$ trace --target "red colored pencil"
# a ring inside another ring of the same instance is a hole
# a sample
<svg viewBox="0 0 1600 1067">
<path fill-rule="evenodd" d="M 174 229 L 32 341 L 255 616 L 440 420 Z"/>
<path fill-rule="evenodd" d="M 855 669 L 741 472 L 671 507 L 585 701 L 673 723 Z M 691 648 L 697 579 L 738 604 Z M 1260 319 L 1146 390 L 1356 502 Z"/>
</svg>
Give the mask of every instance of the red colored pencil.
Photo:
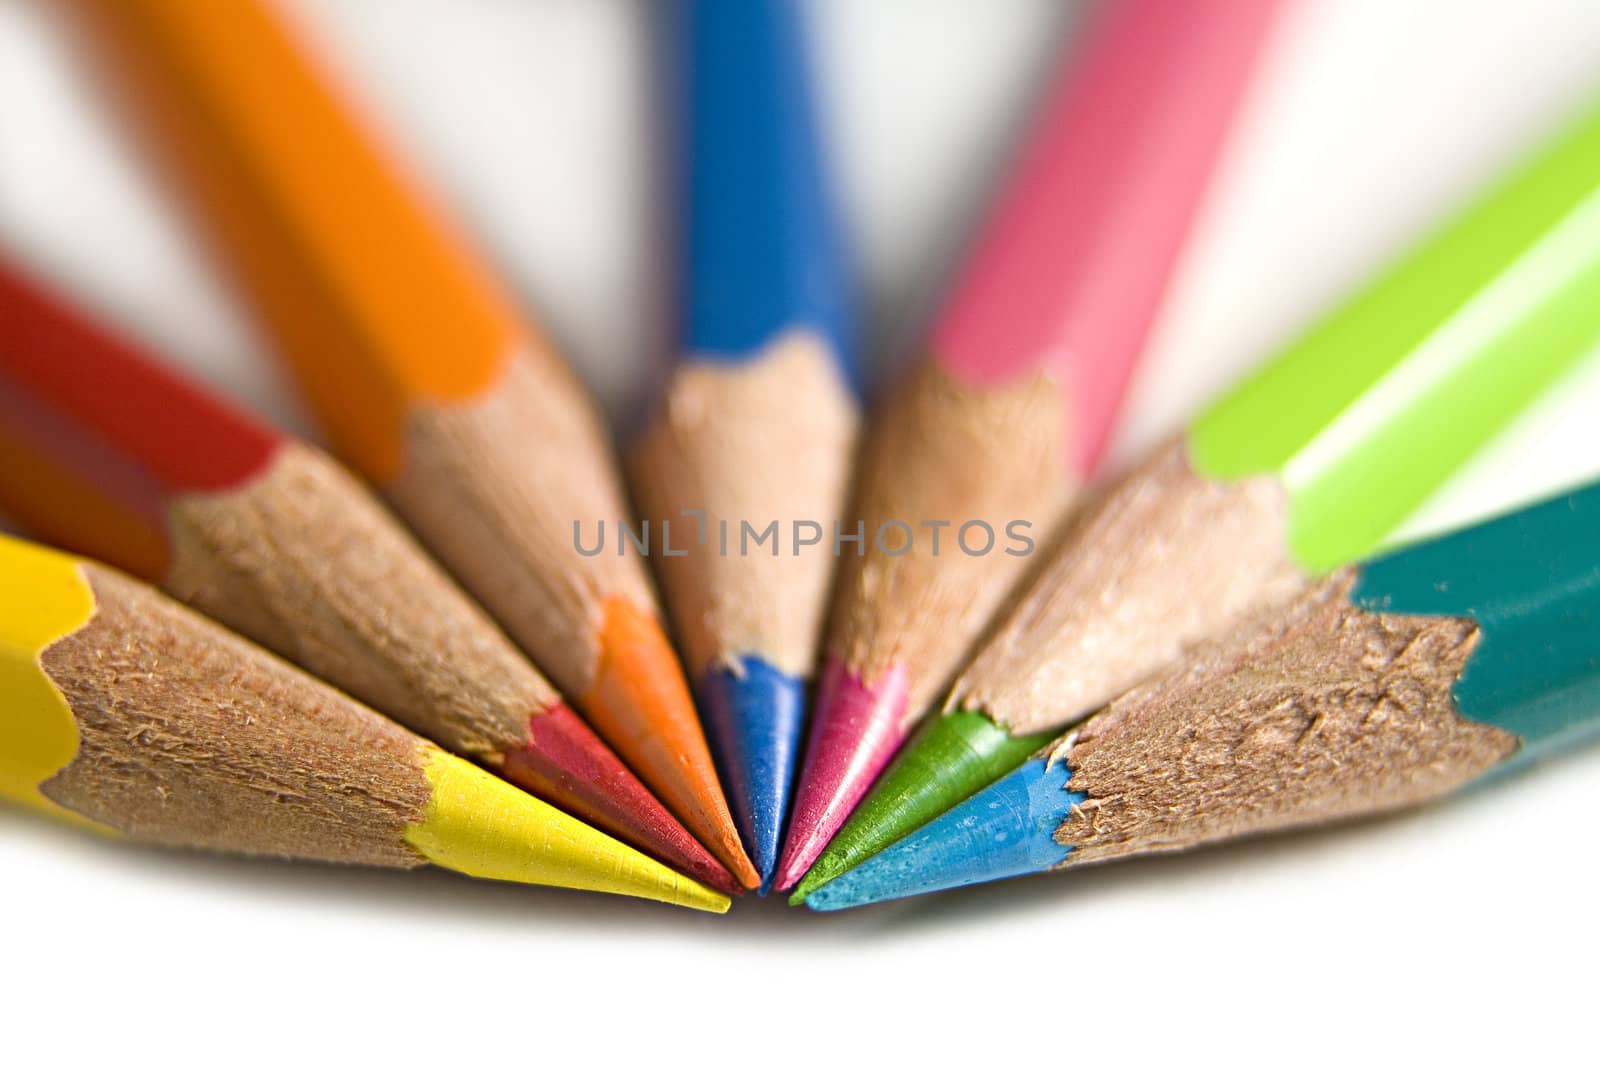
<svg viewBox="0 0 1600 1067">
<path fill-rule="evenodd" d="M 283 435 L 163 367 L 154 356 L 99 326 L 0 259 L 0 509 L 46 540 L 123 567 L 456 752 L 476 759 L 531 792 L 723 891 L 738 892 L 738 885 L 571 710 L 553 688 L 354 477 L 320 451 Z"/>
</svg>

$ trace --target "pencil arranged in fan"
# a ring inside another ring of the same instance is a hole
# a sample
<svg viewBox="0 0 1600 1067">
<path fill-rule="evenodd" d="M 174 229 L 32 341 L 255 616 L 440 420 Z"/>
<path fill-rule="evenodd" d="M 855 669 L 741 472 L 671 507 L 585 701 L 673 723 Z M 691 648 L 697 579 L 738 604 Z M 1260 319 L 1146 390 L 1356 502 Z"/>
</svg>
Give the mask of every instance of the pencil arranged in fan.
<svg viewBox="0 0 1600 1067">
<path fill-rule="evenodd" d="M 1600 484 L 1325 577 L 1286 607 L 1268 608 L 1237 636 L 1207 647 L 1163 679 L 1136 689 L 1012 773 L 810 896 L 808 906 L 828 910 L 996 879 L 1386 812 L 1428 802 L 1495 771 L 1503 771 L 1600 733 L 1600 491 Z"/>
<path fill-rule="evenodd" d="M 108 567 L 0 536 L 0 796 L 152 844 L 377 866 L 416 867 L 430 863 L 478 877 L 638 896 L 716 912 L 727 910 L 727 899 L 437 747 L 137 580 Z"/>
<path fill-rule="evenodd" d="M 356 479 L 318 450 L 286 437 L 163 367 L 154 356 L 95 323 L 0 258 L 0 511 L 50 542 L 124 568 L 459 754 L 478 760 L 527 790 L 722 891 L 738 892 L 738 885 L 562 701 L 559 695 Z"/>
<path fill-rule="evenodd" d="M 658 533 L 673 532 L 676 549 L 663 542 L 652 555 L 690 672 L 699 685 L 702 715 L 745 844 L 764 880 L 772 875 L 800 745 L 807 697 L 857 424 L 859 380 L 855 357 L 850 281 L 815 118 L 803 13 L 794 0 L 686 0 L 669 8 L 679 211 L 677 365 L 631 457 L 636 499 Z"/>
<path fill-rule="evenodd" d="M 536 330 L 528 326 L 360 125 L 294 30 L 262 0 L 220 5 L 173 0 L 78 0 L 94 39 L 131 85 L 130 97 L 189 185 L 185 202 L 196 204 L 341 456 L 376 485 L 409 525 L 693 833 L 748 887 L 759 881 L 738 838 L 680 667 L 662 630 L 643 561 L 630 552 L 580 553 L 576 533 L 627 515 L 601 422 L 574 377 Z"/>
<path fill-rule="evenodd" d="M 868 443 L 856 490 L 865 554 L 845 553 L 831 621 L 822 685 L 777 885 L 788 889 L 807 871 L 940 690 L 1069 508 L 1100 454 L 1277 5 L 1276 0 L 1251 0 L 1210 7 L 1152 0 L 1109 0 L 1093 14 L 1078 46 L 1066 51 L 1053 87 L 948 294 L 916 364 L 893 391 Z"/>
<path fill-rule="evenodd" d="M 810 890 L 1020 765 L 1048 737 L 1175 661 L 1191 643 L 1223 630 L 1252 610 L 1296 593 L 1304 581 L 1368 554 L 1456 468 L 1600 338 L 1600 111 L 1598 106 L 1193 422 L 1185 436 L 1161 449 L 1083 517 L 955 683 L 943 714 L 906 750 L 853 820 Z"/>
</svg>

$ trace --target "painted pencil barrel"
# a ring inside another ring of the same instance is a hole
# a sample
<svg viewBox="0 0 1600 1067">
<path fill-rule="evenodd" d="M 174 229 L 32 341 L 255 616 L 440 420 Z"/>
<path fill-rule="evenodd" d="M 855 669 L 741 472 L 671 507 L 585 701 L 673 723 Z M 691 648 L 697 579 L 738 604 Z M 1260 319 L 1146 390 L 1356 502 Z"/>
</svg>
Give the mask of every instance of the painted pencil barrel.
<svg viewBox="0 0 1600 1067">
<path fill-rule="evenodd" d="M 384 483 L 401 471 L 407 419 L 416 401 L 459 402 L 480 395 L 498 379 L 526 332 L 508 302 L 441 223 L 439 214 L 336 92 L 336 81 L 282 14 L 263 1 L 195 5 L 184 0 L 73 0 L 97 42 L 128 79 L 135 103 L 149 107 L 151 130 L 186 181 L 239 279 L 342 457 L 370 479 Z"/>
<path fill-rule="evenodd" d="M 180 494 L 226 491 L 266 473 L 284 441 L 275 431 L 179 377 L 163 371 L 134 344 L 99 327 L 71 309 L 17 265 L 0 256 L 0 473 L 0 510 L 50 540 L 107 561 L 154 582 L 173 565 L 173 549 L 167 511 Z"/>
<path fill-rule="evenodd" d="M 1277 8 L 1279 0 L 1235 0 L 1206 6 L 1158 0 L 1108 0 L 1089 15 L 1089 24 L 1069 54 L 934 323 L 928 343 L 933 356 L 956 380 L 978 387 L 999 384 L 1040 368 L 1059 378 L 1073 408 L 1067 428 L 1069 463 L 1079 475 L 1092 471 L 1109 434 L 1126 386 Z"/>
<path fill-rule="evenodd" d="M 1290 545 L 1295 559 L 1310 573 L 1323 573 L 1369 552 L 1467 456 L 1600 338 L 1600 106 L 1597 102 L 1566 130 L 1194 422 L 1189 437 L 1190 456 L 1200 474 L 1226 482 L 1266 473 L 1280 474 L 1289 496 Z"/>
<path fill-rule="evenodd" d="M 777 336 L 787 330 L 810 329 L 824 342 L 823 353 L 854 394 L 861 390 L 855 340 L 855 296 L 849 256 L 833 193 L 812 80 L 804 6 L 794 0 L 675 0 L 670 4 L 669 63 L 676 110 L 666 118 L 673 128 L 678 219 L 680 307 L 677 348 L 684 359 L 737 363 L 760 359 Z"/>
<path fill-rule="evenodd" d="M 1368 613 L 1470 617 L 1480 633 L 1475 649 L 1452 693 L 1457 708 L 1467 719 L 1515 733 L 1521 741 L 1518 763 L 1589 739 L 1600 725 L 1600 575 L 1600 483 L 1517 511 L 1446 537 L 1406 548 L 1363 562 L 1350 601 Z"/>
</svg>

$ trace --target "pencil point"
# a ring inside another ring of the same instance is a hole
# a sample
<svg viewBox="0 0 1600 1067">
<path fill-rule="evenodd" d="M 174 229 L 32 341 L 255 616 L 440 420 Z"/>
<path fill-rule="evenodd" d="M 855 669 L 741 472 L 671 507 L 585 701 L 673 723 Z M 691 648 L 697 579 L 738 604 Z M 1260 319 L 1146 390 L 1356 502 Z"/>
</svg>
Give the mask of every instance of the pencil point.
<svg viewBox="0 0 1600 1067">
<path fill-rule="evenodd" d="M 755 889 L 761 880 L 744 851 L 716 775 L 713 761 L 677 660 L 658 622 L 621 597 L 608 598 L 600 634 L 601 660 L 597 680 L 582 703 L 592 723 L 621 756 L 745 888 Z"/>
<path fill-rule="evenodd" d="M 664 807 L 606 745 L 572 710 L 559 703 L 529 717 L 527 746 L 505 753 L 504 777 L 626 843 L 724 893 L 739 895 L 744 889 Z"/>
<path fill-rule="evenodd" d="M 784 819 L 798 759 L 805 709 L 805 681 L 778 670 L 759 657 L 743 657 L 739 673 L 717 666 L 708 671 L 703 687 L 703 715 L 741 835 L 762 880 L 763 895 L 775 870 Z"/>
<path fill-rule="evenodd" d="M 961 710 L 930 718 L 902 750 L 797 887 L 791 901 L 798 905 L 811 893 L 1019 767 L 1057 735 L 1050 732 L 1015 737 L 981 712 Z"/>
<path fill-rule="evenodd" d="M 843 663 L 830 657 L 822 679 L 816 714 L 785 847 L 773 887 L 783 892 L 793 887 L 810 868 L 906 736 L 907 675 L 904 666 L 895 665 L 872 687 Z"/>
<path fill-rule="evenodd" d="M 407 830 L 406 840 L 431 863 L 475 877 L 634 896 L 720 914 L 731 904 L 726 896 L 704 887 L 464 760 L 427 745 L 425 773 L 433 789 L 421 821 Z"/>
<path fill-rule="evenodd" d="M 1043 757 L 1031 759 L 1005 777 L 808 896 L 804 904 L 815 911 L 834 911 L 1043 871 L 1060 863 L 1072 849 L 1055 842 L 1053 834 L 1084 795 L 1066 789 L 1071 774 L 1064 760 L 1051 765 Z"/>
</svg>

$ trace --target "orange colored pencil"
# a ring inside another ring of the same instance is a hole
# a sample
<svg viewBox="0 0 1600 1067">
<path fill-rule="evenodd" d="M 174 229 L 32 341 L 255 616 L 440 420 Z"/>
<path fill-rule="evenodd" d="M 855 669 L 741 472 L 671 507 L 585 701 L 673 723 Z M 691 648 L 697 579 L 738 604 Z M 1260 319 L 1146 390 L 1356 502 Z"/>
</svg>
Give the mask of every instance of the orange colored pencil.
<svg viewBox="0 0 1600 1067">
<path fill-rule="evenodd" d="M 743 884 L 754 888 L 758 878 L 739 841 L 679 664 L 664 634 L 642 561 L 634 554 L 576 552 L 572 531 L 627 514 L 602 425 L 576 380 L 540 333 L 523 320 L 412 184 L 373 140 L 289 24 L 266 0 L 209 3 L 184 0 L 78 0 L 77 10 L 119 77 L 117 84 L 168 159 L 342 458 L 373 482 L 408 523 L 564 692 L 573 695 L 591 723 Z"/>
</svg>

